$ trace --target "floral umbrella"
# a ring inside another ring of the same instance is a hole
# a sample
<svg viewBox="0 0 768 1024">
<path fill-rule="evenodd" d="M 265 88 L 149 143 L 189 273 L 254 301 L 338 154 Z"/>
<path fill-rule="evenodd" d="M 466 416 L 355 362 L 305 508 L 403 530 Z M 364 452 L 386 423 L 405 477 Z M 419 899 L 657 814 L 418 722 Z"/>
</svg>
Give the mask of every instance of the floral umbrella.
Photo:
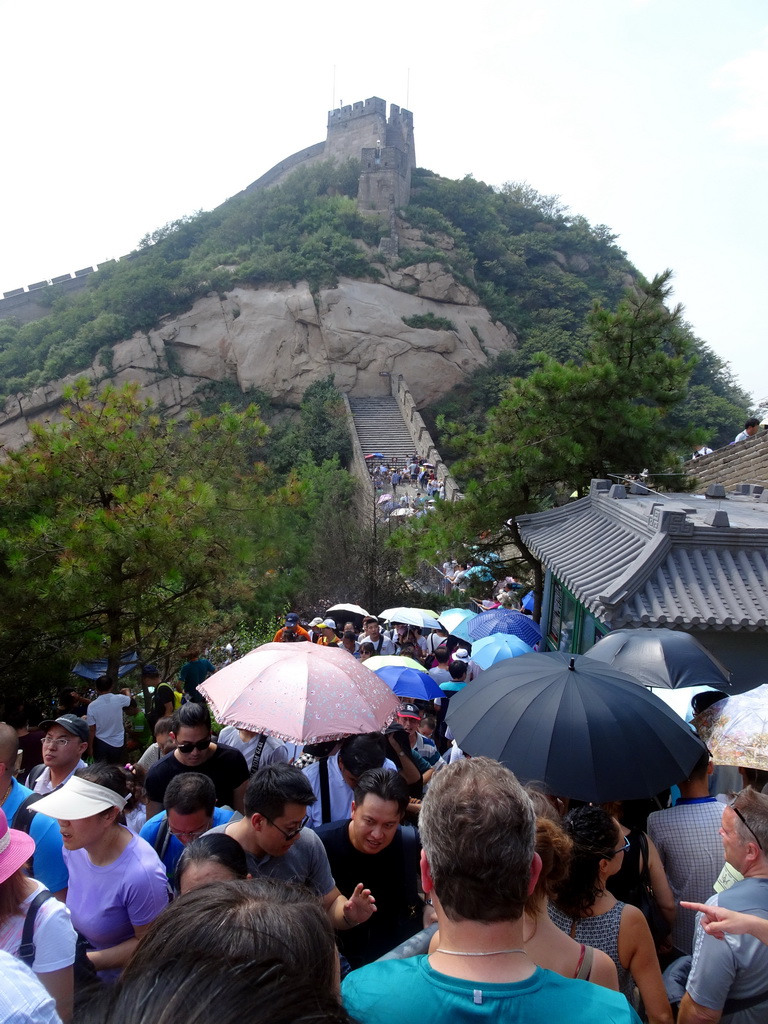
<svg viewBox="0 0 768 1024">
<path fill-rule="evenodd" d="M 197 687 L 211 705 L 217 722 L 299 743 L 314 743 L 338 739 L 348 735 L 381 730 L 394 718 L 399 702 L 386 683 L 344 651 L 308 643 L 296 644 L 267 643 L 217 672 Z"/>
<path fill-rule="evenodd" d="M 763 684 L 747 692 L 718 701 L 692 719 L 692 723 L 710 751 L 715 764 L 745 767 L 768 771 L 768 684 Z"/>
</svg>

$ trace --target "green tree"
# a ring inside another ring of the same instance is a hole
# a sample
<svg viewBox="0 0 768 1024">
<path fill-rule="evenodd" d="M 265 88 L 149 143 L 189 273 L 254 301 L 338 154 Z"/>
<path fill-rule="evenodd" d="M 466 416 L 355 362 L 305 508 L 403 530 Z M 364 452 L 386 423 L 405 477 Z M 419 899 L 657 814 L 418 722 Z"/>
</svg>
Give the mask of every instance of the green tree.
<svg viewBox="0 0 768 1024">
<path fill-rule="evenodd" d="M 9 452 L 0 467 L 0 585 L 5 613 L 0 631 L 6 669 L 15 669 L 53 651 L 108 658 L 109 674 L 114 679 L 122 650 L 134 645 L 146 660 L 170 644 L 185 643 L 227 626 L 224 609 L 265 586 L 284 554 L 276 541 L 281 510 L 300 499 L 291 485 L 268 492 L 264 486 L 266 469 L 254 460 L 267 430 L 253 407 L 239 414 L 225 408 L 216 416 L 189 415 L 184 423 L 160 418 L 140 396 L 137 383 L 96 393 L 81 380 L 68 393 L 61 424 L 34 426 L 32 440 L 21 450 Z"/>
<path fill-rule="evenodd" d="M 397 534 L 397 542 L 409 548 L 411 560 L 441 551 L 454 551 L 470 537 L 482 537 L 478 551 L 517 552 L 510 565 L 521 558 L 528 565 L 540 600 L 542 588 L 541 564 L 524 546 L 515 518 L 573 493 L 584 494 L 591 478 L 640 473 L 644 470 L 665 474 L 701 437 L 686 425 L 672 425 L 668 414 L 685 398 L 687 382 L 694 365 L 690 340 L 681 326 L 681 309 L 665 306 L 670 291 L 668 271 L 649 283 L 643 282 L 628 291 L 613 313 L 597 304 L 590 318 L 592 332 L 582 362 L 560 363 L 544 354 L 528 377 L 511 379 L 482 429 L 454 426 L 451 432 L 454 445 L 463 455 L 453 470 L 465 484 L 466 499 L 454 505 L 442 503 L 436 512 Z"/>
<path fill-rule="evenodd" d="M 277 471 L 286 473 L 306 460 L 319 464 L 338 457 L 342 467 L 346 467 L 351 457 L 351 440 L 342 397 L 334 383 L 334 374 L 313 383 L 305 391 L 301 401 L 299 423 L 290 425 L 276 432 L 276 437 L 270 448 L 269 462 Z"/>
</svg>

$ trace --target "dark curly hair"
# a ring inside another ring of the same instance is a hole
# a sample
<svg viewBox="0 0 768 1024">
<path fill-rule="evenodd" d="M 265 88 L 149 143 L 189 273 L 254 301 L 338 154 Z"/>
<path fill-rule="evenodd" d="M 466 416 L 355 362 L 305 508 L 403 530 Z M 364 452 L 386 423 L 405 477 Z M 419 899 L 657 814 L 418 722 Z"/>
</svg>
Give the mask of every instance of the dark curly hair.
<svg viewBox="0 0 768 1024">
<path fill-rule="evenodd" d="M 618 840 L 619 829 L 615 819 L 600 807 L 585 806 L 571 811 L 563 818 L 563 829 L 573 844 L 570 870 L 567 877 L 558 887 L 554 901 L 557 907 L 571 918 L 581 918 L 589 916 L 596 897 L 603 891 L 599 882 L 599 866 L 601 859 L 612 857 Z"/>
</svg>

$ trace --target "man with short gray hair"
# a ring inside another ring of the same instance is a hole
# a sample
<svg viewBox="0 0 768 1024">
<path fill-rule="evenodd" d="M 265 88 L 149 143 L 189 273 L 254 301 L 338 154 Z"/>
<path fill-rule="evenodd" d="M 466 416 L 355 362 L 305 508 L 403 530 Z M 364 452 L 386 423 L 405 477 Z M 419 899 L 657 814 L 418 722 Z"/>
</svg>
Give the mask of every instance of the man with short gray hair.
<svg viewBox="0 0 768 1024">
<path fill-rule="evenodd" d="M 706 933 L 697 925 L 691 967 L 678 1018 L 679 1024 L 717 1024 L 725 1016 L 730 1024 L 763 1024 L 768 1018 L 768 948 L 752 935 L 728 935 L 722 940 Z M 768 797 L 748 788 L 737 795 L 723 811 L 720 832 L 727 865 L 739 872 L 744 878 L 709 899 L 706 903 L 768 919 Z"/>
<path fill-rule="evenodd" d="M 528 1024 L 542 1024 L 561 1019 L 573 1024 L 630 1024 L 639 1020 L 623 995 L 594 984 L 564 978 L 534 965 L 524 950 L 523 915 L 525 900 L 537 881 L 542 862 L 535 852 L 535 816 L 531 801 L 511 772 L 496 762 L 480 757 L 457 762 L 436 775 L 423 802 L 419 823 L 423 848 L 421 870 L 423 889 L 432 899 L 440 927 L 429 955 L 373 963 L 349 974 L 342 986 L 343 1001 L 351 1016 L 368 1024 L 422 1024 L 426 1006 L 434 1019 L 493 1021 L 524 1021 Z"/>
</svg>

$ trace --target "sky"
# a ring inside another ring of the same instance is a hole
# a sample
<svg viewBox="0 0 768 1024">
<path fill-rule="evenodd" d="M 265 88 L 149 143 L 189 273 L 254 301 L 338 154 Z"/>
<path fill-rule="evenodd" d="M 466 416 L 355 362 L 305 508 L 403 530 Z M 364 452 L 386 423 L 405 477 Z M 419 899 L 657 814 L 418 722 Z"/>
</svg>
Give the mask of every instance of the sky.
<svg viewBox="0 0 768 1024">
<path fill-rule="evenodd" d="M 218 206 L 284 157 L 325 137 L 328 109 L 376 95 L 414 111 L 417 164 L 451 178 L 469 174 L 492 185 L 524 180 L 595 224 L 608 224 L 633 263 L 648 277 L 669 267 L 674 270 L 674 300 L 683 303 L 693 330 L 729 363 L 739 383 L 759 402 L 768 395 L 768 346 L 763 344 L 762 306 L 766 275 L 768 135 L 768 4 L 763 0 L 519 0 L 426 0 L 407 6 L 338 1 L 329 6 L 303 0 L 269 6 L 249 0 L 220 0 L 215 6 L 190 0 L 135 0 L 130 6 L 83 0 L 68 2 L 0 0 L 3 159 L 0 165 L 0 293 L 129 253 L 146 233 L 185 214 Z"/>
</svg>

